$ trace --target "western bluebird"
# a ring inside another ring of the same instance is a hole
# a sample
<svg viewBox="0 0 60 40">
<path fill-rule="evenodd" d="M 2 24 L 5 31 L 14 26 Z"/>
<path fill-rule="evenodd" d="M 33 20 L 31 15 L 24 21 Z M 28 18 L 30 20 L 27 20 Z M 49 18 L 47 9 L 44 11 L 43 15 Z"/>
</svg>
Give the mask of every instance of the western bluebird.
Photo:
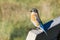
<svg viewBox="0 0 60 40">
<path fill-rule="evenodd" d="M 45 29 L 44 28 L 43 24 L 40 18 L 39 17 L 38 10 L 35 8 L 34 7 L 31 11 L 31 21 L 36 27 L 41 29 L 42 30 L 47 34 Z"/>
</svg>

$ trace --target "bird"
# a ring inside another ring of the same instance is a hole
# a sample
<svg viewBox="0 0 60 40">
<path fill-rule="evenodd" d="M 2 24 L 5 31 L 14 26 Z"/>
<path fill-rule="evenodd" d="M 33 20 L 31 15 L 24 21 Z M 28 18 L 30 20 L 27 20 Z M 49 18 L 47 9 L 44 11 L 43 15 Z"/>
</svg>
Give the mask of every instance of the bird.
<svg viewBox="0 0 60 40">
<path fill-rule="evenodd" d="M 47 36 L 47 32 L 46 32 L 50 26 L 53 21 L 53 20 L 48 22 L 44 24 L 42 22 L 39 16 L 38 10 L 36 8 L 32 8 L 31 12 L 30 10 L 31 14 L 31 22 L 35 25 L 33 26 L 37 27 L 38 30 L 38 28 L 41 29 Z"/>
</svg>

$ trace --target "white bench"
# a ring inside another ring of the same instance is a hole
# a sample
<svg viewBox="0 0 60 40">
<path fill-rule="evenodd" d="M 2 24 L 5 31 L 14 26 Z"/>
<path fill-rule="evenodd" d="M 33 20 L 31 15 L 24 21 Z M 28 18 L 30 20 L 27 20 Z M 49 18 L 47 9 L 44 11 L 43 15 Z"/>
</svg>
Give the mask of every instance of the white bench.
<svg viewBox="0 0 60 40">
<path fill-rule="evenodd" d="M 53 19 L 53 22 L 50 27 L 48 31 L 47 32 L 48 36 L 46 36 L 46 35 L 42 30 L 38 29 L 39 30 L 34 30 L 34 29 L 30 31 L 29 32 L 27 36 L 26 40 L 57 40 L 57 36 L 60 30 L 60 17 Z"/>
</svg>

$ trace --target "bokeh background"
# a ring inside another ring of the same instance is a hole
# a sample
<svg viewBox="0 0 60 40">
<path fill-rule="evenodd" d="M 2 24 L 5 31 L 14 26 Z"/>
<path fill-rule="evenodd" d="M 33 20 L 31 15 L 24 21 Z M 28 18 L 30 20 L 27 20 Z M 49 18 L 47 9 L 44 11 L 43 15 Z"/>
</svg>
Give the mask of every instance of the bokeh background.
<svg viewBox="0 0 60 40">
<path fill-rule="evenodd" d="M 35 28 L 33 24 L 31 23 L 30 18 L 30 13 L 31 15 L 30 10 L 33 8 L 37 8 L 39 10 L 39 14 L 42 21 L 44 23 L 48 22 L 48 21 L 53 19 L 59 16 L 60 16 L 60 0 L 0 0 L 0 40 L 26 40 L 26 37 L 28 33 L 28 31 L 32 29 L 33 28 Z"/>
</svg>

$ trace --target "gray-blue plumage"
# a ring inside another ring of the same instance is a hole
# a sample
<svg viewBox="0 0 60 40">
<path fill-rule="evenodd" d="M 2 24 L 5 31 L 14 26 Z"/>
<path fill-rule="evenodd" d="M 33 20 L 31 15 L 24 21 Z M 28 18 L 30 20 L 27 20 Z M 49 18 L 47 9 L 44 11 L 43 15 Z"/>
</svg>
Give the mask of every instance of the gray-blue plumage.
<svg viewBox="0 0 60 40">
<path fill-rule="evenodd" d="M 37 20 L 40 24 L 40 29 L 41 29 L 45 32 L 46 36 L 48 34 L 46 32 L 51 25 L 53 21 L 53 20 L 50 21 L 44 24 L 42 23 L 41 19 L 38 18 Z"/>
</svg>

